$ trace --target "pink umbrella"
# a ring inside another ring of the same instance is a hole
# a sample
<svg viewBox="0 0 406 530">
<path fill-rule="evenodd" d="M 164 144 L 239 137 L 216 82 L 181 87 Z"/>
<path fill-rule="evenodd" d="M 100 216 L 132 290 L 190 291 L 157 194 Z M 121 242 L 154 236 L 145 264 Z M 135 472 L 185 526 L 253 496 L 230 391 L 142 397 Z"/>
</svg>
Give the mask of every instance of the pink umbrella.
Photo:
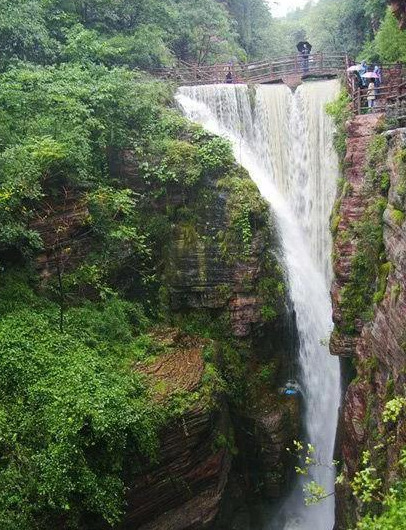
<svg viewBox="0 0 406 530">
<path fill-rule="evenodd" d="M 361 74 L 361 77 L 369 78 L 373 78 L 376 79 L 380 77 L 374 72 L 367 72 L 363 74 Z"/>
</svg>

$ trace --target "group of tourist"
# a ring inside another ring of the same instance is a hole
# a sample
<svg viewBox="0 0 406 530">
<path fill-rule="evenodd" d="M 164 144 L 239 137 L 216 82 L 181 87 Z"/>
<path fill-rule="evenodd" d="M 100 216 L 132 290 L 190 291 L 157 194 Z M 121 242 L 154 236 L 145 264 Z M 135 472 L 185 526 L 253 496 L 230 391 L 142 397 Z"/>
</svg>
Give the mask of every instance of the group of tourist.
<svg viewBox="0 0 406 530">
<path fill-rule="evenodd" d="M 348 70 L 354 74 L 357 81 L 358 88 L 362 89 L 366 95 L 366 98 L 369 110 L 372 112 L 375 105 L 376 100 L 379 95 L 379 88 L 382 84 L 382 70 L 380 66 L 376 65 L 373 68 L 369 66 L 365 60 L 358 65 L 351 66 Z"/>
<path fill-rule="evenodd" d="M 360 64 L 351 66 L 347 69 L 349 73 L 354 74 L 353 83 L 353 88 L 359 88 L 363 90 L 362 95 L 366 95 L 367 102 L 369 111 L 372 112 L 374 108 L 376 100 L 379 95 L 379 88 L 382 84 L 382 70 L 380 66 L 376 65 L 372 68 L 364 59 Z M 301 60 L 301 68 L 303 73 L 306 74 L 309 70 L 309 58 L 312 47 L 308 42 L 300 42 L 297 46 L 299 52 L 299 56 Z M 232 62 L 229 62 L 228 69 L 225 79 L 225 83 L 234 83 L 235 81 L 232 69 Z"/>
</svg>

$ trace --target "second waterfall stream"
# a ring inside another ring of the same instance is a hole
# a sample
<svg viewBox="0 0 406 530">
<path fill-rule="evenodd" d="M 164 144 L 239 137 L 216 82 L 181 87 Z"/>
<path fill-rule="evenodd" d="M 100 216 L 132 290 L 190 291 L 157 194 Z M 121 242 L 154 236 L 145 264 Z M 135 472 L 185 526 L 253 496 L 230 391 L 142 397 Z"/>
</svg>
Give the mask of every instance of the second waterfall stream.
<svg viewBox="0 0 406 530">
<path fill-rule="evenodd" d="M 177 100 L 185 115 L 211 132 L 227 137 L 232 143 L 236 159 L 245 167 L 276 215 L 282 246 L 291 299 L 295 310 L 299 344 L 300 381 L 305 404 L 304 423 L 308 440 L 315 448 L 317 461 L 326 464 L 332 464 L 340 398 L 340 373 L 338 360 L 329 355 L 328 344 L 332 328 L 332 311 L 329 291 L 332 279 L 331 256 L 332 245 L 329 227 L 329 219 L 335 198 L 338 175 L 338 161 L 332 145 L 333 126 L 325 111 L 326 103 L 334 100 L 339 90 L 339 82 L 334 80 L 303 83 L 294 94 L 284 85 L 260 85 L 253 90 L 244 85 L 216 85 L 179 88 Z M 312 507 L 305 507 L 299 484 L 285 502 L 278 519 L 269 524 L 269 529 L 332 530 L 334 523 L 334 494 Z M 330 494 L 334 491 L 335 472 L 331 465 L 316 466 L 311 478 Z"/>
</svg>

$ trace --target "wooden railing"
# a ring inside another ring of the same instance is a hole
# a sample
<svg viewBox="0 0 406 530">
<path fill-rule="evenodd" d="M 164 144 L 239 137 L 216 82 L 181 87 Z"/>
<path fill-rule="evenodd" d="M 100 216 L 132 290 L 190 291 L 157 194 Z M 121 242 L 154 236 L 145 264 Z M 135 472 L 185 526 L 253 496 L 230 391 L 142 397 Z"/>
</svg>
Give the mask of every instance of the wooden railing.
<svg viewBox="0 0 406 530">
<path fill-rule="evenodd" d="M 367 86 L 361 88 L 357 86 L 357 78 L 352 74 L 347 76 L 347 78 L 350 94 L 352 95 L 353 109 L 356 114 L 363 114 L 371 112 L 387 112 L 392 111 L 392 114 L 398 108 L 403 108 L 406 100 L 406 69 L 404 65 L 400 64 L 388 64 L 382 65 L 383 83 L 374 89 L 374 103 L 372 108 L 368 106 L 368 96 L 370 93 Z"/>
<path fill-rule="evenodd" d="M 367 93 L 368 87 L 359 88 L 356 74 L 348 72 L 348 67 L 354 64 L 346 54 L 337 54 L 313 53 L 306 58 L 299 54 L 292 55 L 270 60 L 259 61 L 247 64 L 230 64 L 200 65 L 178 61 L 177 66 L 156 69 L 151 72 L 157 77 L 183 85 L 197 85 L 226 83 L 228 72 L 232 75 L 228 82 L 250 84 L 260 84 L 284 82 L 294 89 L 303 79 L 312 78 L 324 78 L 341 76 L 347 80 L 348 88 L 352 98 L 353 111 L 357 114 L 372 112 L 402 112 L 406 115 L 406 66 L 399 64 L 387 64 L 381 65 L 383 74 L 383 84 L 375 90 L 374 106 L 372 110 L 368 107 Z"/>
<path fill-rule="evenodd" d="M 259 84 L 279 82 L 290 76 L 297 76 L 301 78 L 312 77 L 334 76 L 339 75 L 346 71 L 348 60 L 346 55 L 342 54 L 335 55 L 331 54 L 315 53 L 305 58 L 297 54 L 272 60 L 268 60 L 245 64 L 219 64 L 211 66 L 191 64 L 180 62 L 174 67 L 156 69 L 152 73 L 161 78 L 173 81 L 179 84 L 190 85 L 195 85 L 225 83 L 227 73 L 231 71 L 231 79 L 233 83 Z"/>
</svg>

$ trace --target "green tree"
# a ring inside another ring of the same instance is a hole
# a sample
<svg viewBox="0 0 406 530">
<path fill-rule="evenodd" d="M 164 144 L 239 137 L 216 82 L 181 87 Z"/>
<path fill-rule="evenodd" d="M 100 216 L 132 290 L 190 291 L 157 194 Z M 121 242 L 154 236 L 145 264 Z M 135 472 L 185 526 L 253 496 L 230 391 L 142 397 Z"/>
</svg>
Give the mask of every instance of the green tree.
<svg viewBox="0 0 406 530">
<path fill-rule="evenodd" d="M 375 44 L 379 57 L 382 62 L 388 62 L 392 63 L 397 62 L 406 62 L 406 32 L 399 29 L 397 21 L 390 9 L 388 9 L 384 20 L 376 36 L 376 40 Z"/>
<path fill-rule="evenodd" d="M 240 52 L 236 42 L 236 35 L 225 7 L 214 0 L 180 0 L 174 26 L 172 48 L 176 56 L 186 61 L 192 61 L 201 64 L 228 61 Z"/>
<path fill-rule="evenodd" d="M 26 1 L 22 0 L 1 0 L 0 5 L 0 69 L 2 69 L 7 65 L 9 61 L 18 59 L 39 62 L 39 63 L 50 62 L 55 59 L 58 49 L 58 44 L 55 40 L 51 38 L 46 25 L 46 14 L 41 3 L 35 0 Z"/>
</svg>

